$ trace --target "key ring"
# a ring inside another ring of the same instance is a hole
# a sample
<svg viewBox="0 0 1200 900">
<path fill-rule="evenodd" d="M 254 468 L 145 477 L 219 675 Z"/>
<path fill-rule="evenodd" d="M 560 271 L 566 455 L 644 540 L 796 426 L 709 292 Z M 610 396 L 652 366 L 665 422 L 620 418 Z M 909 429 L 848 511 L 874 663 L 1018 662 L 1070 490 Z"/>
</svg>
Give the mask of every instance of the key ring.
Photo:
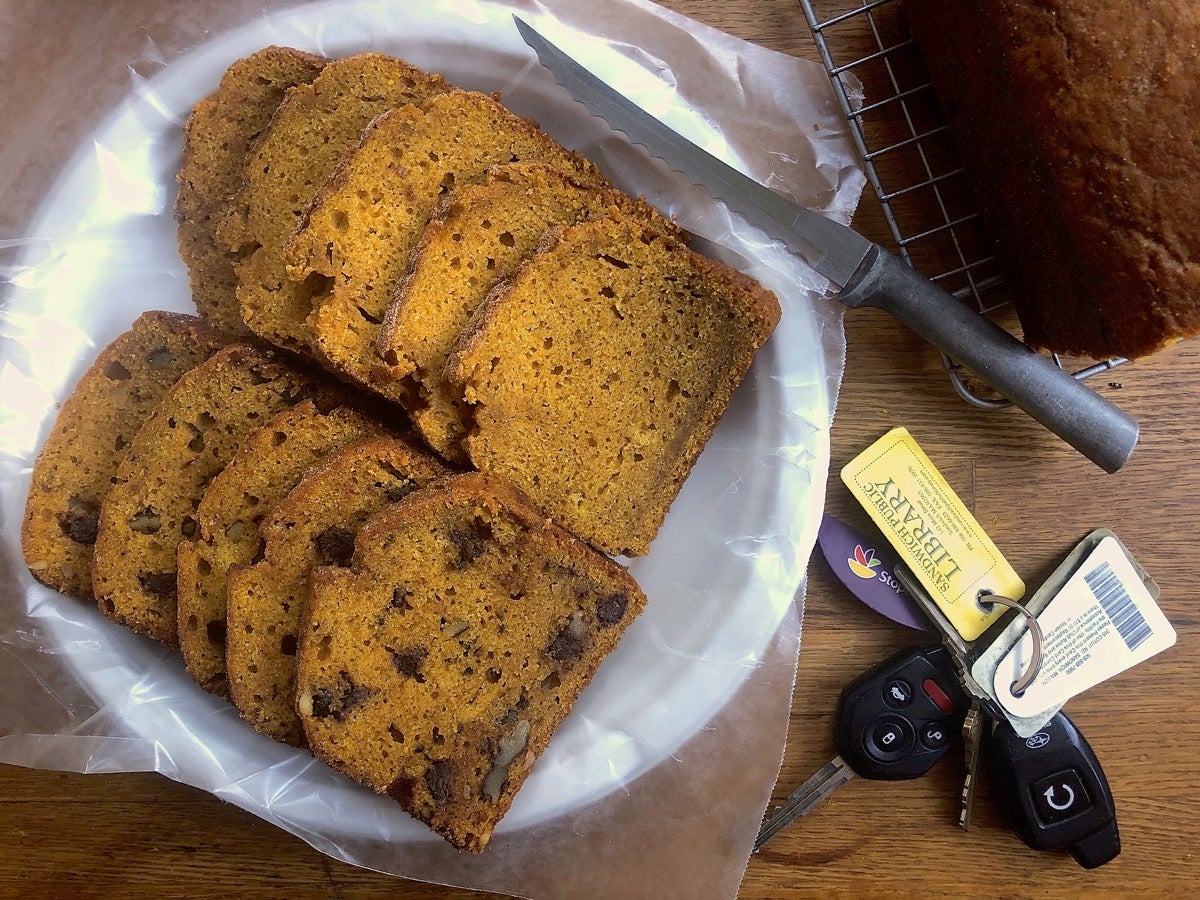
<svg viewBox="0 0 1200 900">
<path fill-rule="evenodd" d="M 1031 659 L 1024 673 L 1010 685 L 1010 691 L 1014 697 L 1020 697 L 1039 675 L 1043 660 L 1043 634 L 1037 619 L 1019 602 L 1003 596 L 984 591 L 978 596 L 979 604 L 999 604 L 1018 611 L 1025 619 L 1032 639 Z"/>
</svg>

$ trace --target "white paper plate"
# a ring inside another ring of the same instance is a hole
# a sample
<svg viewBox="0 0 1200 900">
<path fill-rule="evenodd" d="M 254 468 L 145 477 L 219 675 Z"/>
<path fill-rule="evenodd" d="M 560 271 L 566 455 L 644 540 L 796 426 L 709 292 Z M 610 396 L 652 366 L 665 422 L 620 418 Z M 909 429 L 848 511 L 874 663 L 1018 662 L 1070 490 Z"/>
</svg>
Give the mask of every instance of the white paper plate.
<svg viewBox="0 0 1200 900">
<path fill-rule="evenodd" d="M 96 353 L 145 309 L 192 310 L 170 213 L 181 142 L 180 126 L 194 102 L 210 91 L 229 62 L 272 42 L 339 56 L 369 48 L 395 53 L 466 88 L 502 91 L 508 105 L 595 159 L 626 189 L 675 206 L 685 227 L 712 214 L 689 185 L 639 155 L 565 96 L 546 73 L 533 65 L 505 10 L 463 3 L 460 15 L 422 14 L 414 3 L 391 31 L 376 4 L 329 3 L 265 17 L 172 61 L 155 78 L 137 83 L 124 105 L 80 147 L 37 215 L 3 327 L 30 351 L 21 359 L 5 361 L 0 380 L 9 454 L 29 466 L 61 400 Z M 814 537 L 827 468 L 826 431 L 830 416 L 823 342 L 828 324 L 787 273 L 750 259 L 749 269 L 784 299 L 786 314 L 687 482 L 649 556 L 632 562 L 631 570 L 650 598 L 649 605 L 576 705 L 522 790 L 500 830 L 516 829 L 595 801 L 666 759 L 715 715 L 750 674 L 794 596 Z M 243 725 L 231 708 L 194 688 L 173 656 L 101 619 L 95 612 L 26 580 L 21 584 L 31 615 L 51 630 L 58 647 L 105 711 L 154 746 L 155 768 L 283 820 L 298 833 L 359 832 L 388 839 L 423 840 L 429 833 L 390 804 L 336 777 L 301 753 L 265 740 Z M 4 521 L 19 522 L 28 486 L 28 470 L 18 467 L 4 483 Z M 22 570 L 17 529 L 9 526 L 3 542 L 17 569 Z M 754 248 L 723 240 L 743 262 Z"/>
</svg>

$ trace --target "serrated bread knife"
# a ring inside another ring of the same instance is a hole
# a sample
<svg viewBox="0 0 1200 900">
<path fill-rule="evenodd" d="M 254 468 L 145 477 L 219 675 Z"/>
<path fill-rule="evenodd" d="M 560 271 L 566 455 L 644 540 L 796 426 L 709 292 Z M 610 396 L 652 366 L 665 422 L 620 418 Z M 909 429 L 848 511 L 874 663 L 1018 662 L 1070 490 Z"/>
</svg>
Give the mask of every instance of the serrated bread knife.
<svg viewBox="0 0 1200 900">
<path fill-rule="evenodd" d="M 1138 439 L 1138 423 L 1055 364 L 914 271 L 894 255 L 851 230 L 773 192 L 691 143 L 596 77 L 515 15 L 517 29 L 555 79 L 593 114 L 706 189 L 716 199 L 777 240 L 840 288 L 836 298 L 848 307 L 873 306 L 886 311 L 958 362 L 967 366 L 999 392 L 1106 471 L 1115 472 L 1128 460 Z"/>
</svg>

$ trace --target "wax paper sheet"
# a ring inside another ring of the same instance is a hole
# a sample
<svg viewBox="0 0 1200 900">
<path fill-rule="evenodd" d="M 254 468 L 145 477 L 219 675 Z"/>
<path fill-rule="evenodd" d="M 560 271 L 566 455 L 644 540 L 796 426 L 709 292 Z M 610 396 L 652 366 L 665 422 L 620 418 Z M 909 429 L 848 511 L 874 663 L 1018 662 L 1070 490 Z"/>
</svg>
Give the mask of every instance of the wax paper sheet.
<svg viewBox="0 0 1200 900">
<path fill-rule="evenodd" d="M 844 357 L 840 307 L 822 298 L 823 280 L 663 163 L 651 159 L 570 100 L 518 39 L 510 17 L 516 11 L 607 79 L 712 152 L 794 199 L 848 222 L 864 181 L 821 68 L 755 47 L 641 0 L 323 2 L 308 4 L 148 0 L 97 4 L 0 2 L 0 59 L 16 77 L 0 100 L 0 439 L 0 673 L 9 702 L 0 706 L 0 761 L 78 772 L 156 771 L 237 804 L 338 859 L 406 877 L 533 897 L 733 896 L 780 765 L 799 646 L 803 576 L 819 522 L 828 465 L 828 436 Z M 649 199 L 697 236 L 696 247 L 750 273 L 778 294 L 785 313 L 682 491 L 649 555 L 630 564 L 651 601 L 553 739 L 484 855 L 453 850 L 389 802 L 346 781 L 306 754 L 251 733 L 229 705 L 196 689 L 173 654 L 106 621 L 91 606 L 40 587 L 23 567 L 18 534 L 31 468 L 60 402 L 98 351 L 147 308 L 191 310 L 170 214 L 184 118 L 231 62 L 273 42 L 336 57 L 367 49 L 394 53 L 470 89 L 500 91 L 508 105 L 595 160 L 618 186 Z"/>
</svg>

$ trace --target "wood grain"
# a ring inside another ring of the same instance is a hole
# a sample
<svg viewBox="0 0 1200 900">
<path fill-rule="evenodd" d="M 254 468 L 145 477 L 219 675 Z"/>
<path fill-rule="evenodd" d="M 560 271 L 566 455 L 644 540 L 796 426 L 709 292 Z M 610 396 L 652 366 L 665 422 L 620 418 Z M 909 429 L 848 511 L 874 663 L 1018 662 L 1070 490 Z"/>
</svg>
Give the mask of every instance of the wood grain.
<svg viewBox="0 0 1200 900">
<path fill-rule="evenodd" d="M 1192 792 L 1200 782 L 1200 720 L 1191 707 L 1200 690 L 1200 666 L 1194 656 L 1200 624 L 1193 605 L 1195 496 L 1200 490 L 1200 405 L 1195 384 L 1200 374 L 1200 341 L 1186 344 L 1099 378 L 1097 388 L 1141 420 L 1143 438 L 1130 464 L 1108 477 L 1016 411 L 984 413 L 964 404 L 951 390 L 935 351 L 880 313 L 866 309 L 847 314 L 847 370 L 832 435 L 832 473 L 892 425 L 907 425 L 1026 581 L 1036 585 L 1083 534 L 1098 526 L 1113 527 L 1162 587 L 1162 606 L 1179 633 L 1178 646 L 1069 703 L 1069 712 L 1097 751 L 1115 794 L 1124 848 L 1118 860 L 1088 873 L 1064 855 L 1029 851 L 1008 830 L 986 778 L 977 798 L 975 826 L 965 834 L 955 824 L 962 766 L 955 751 L 927 779 L 890 785 L 853 780 L 825 805 L 781 835 L 749 863 L 740 895 L 745 898 L 813 896 L 1062 896 L 1193 892 L 1200 883 Z M 0 894 L 7 896 L 372 896 L 448 898 L 485 896 L 386 877 L 331 860 L 303 843 L 231 805 L 156 775 L 74 775 L 0 767 Z M 799 675 L 777 800 L 833 755 L 832 712 L 838 691 L 858 671 L 916 638 L 857 605 L 816 555 L 810 567 Z M 774 50 L 816 58 L 798 2 L 790 0 L 668 0 L 664 5 Z M 852 523 L 867 524 L 834 475 L 828 488 L 827 508 Z M 855 223 L 868 237 L 887 242 L 879 207 L 867 197 Z M 0 23 L 17 24 L 29 3 L 0 5 Z M 77 18 L 66 24 L 77 43 L 87 38 Z"/>
</svg>

